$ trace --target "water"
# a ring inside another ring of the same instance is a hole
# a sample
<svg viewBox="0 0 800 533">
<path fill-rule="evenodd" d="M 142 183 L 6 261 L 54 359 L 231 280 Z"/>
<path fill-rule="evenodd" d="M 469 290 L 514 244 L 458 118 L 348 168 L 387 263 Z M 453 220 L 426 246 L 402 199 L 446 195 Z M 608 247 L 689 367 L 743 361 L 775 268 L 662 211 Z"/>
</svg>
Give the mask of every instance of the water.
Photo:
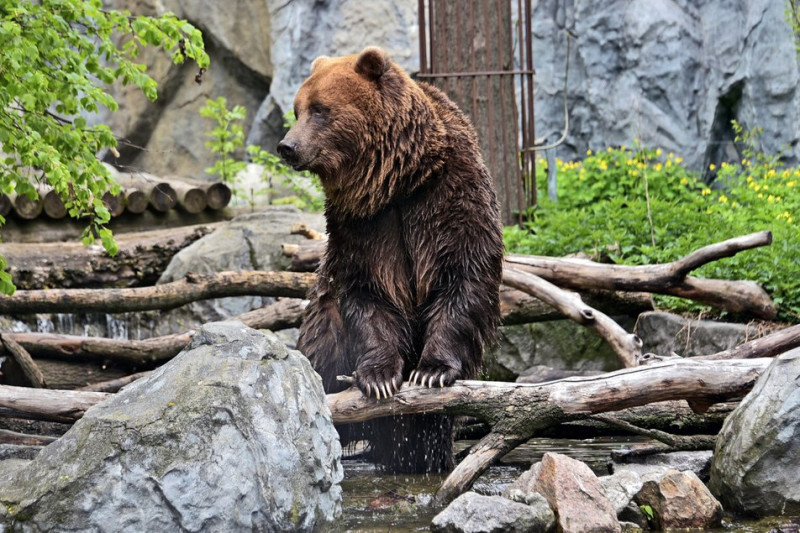
<svg viewBox="0 0 800 533">
<path fill-rule="evenodd" d="M 402 533 L 428 531 L 432 520 L 443 509 L 431 504 L 433 495 L 446 476 L 442 475 L 389 475 L 381 473 L 371 464 L 359 459 L 344 459 L 345 478 L 342 483 L 343 495 L 343 514 L 330 531 L 348 531 L 362 533 Z M 603 437 L 583 440 L 549 439 L 533 439 L 505 456 L 501 464 L 493 466 L 474 483 L 472 491 L 488 495 L 499 494 L 523 472 L 540 459 L 545 452 L 561 453 L 586 463 L 599 476 L 608 474 L 607 465 L 612 451 L 629 448 L 631 445 L 651 441 L 637 437 Z M 800 517 L 776 517 L 755 521 L 750 521 L 727 518 L 720 529 L 708 530 L 717 533 L 800 533 Z M 456 453 L 465 449 L 475 441 L 458 441 L 456 445 Z"/>
<path fill-rule="evenodd" d="M 381 473 L 371 464 L 359 459 L 344 459 L 345 479 L 342 484 L 343 492 L 343 515 L 335 526 L 335 531 L 372 532 L 402 532 L 429 531 L 431 520 L 443 509 L 432 504 L 433 494 L 447 476 L 443 475 L 390 475 Z M 599 475 L 607 474 L 607 463 L 613 450 L 622 449 L 647 440 L 640 438 L 609 437 L 587 440 L 533 439 L 507 455 L 501 464 L 493 466 L 476 481 L 472 489 L 480 494 L 493 495 L 499 494 L 523 472 L 548 451 L 561 453 L 585 462 Z M 458 441 L 456 445 L 456 454 L 476 441 Z"/>
</svg>

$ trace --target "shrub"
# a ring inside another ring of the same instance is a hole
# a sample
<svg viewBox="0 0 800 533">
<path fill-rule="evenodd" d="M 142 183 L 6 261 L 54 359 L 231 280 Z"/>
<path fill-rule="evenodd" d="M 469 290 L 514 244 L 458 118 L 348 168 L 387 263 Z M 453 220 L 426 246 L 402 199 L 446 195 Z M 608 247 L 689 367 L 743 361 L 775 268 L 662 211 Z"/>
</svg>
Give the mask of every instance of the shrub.
<svg viewBox="0 0 800 533">
<path fill-rule="evenodd" d="M 752 151 L 752 139 L 739 129 L 739 141 L 751 140 L 743 161 L 709 168 L 718 175 L 713 187 L 708 187 L 682 165 L 681 157 L 639 147 L 611 149 L 597 153 L 588 152 L 584 161 L 558 162 L 558 203 L 551 201 L 541 192 L 539 205 L 531 211 L 524 227 L 507 227 L 504 232 L 508 252 L 560 256 L 581 251 L 622 264 L 651 264 L 673 261 L 704 245 L 767 229 L 773 232 L 773 244 L 705 265 L 692 274 L 700 277 L 753 280 L 764 286 L 778 306 L 780 319 L 794 321 L 800 320 L 800 282 L 797 276 L 797 257 L 800 241 L 795 215 L 800 212 L 800 169 L 784 168 L 777 157 L 768 157 Z M 657 304 L 678 311 L 696 311 L 702 307 L 682 299 L 657 296 Z M 544 185 L 546 172 L 544 159 L 537 166 L 537 183 Z"/>
</svg>

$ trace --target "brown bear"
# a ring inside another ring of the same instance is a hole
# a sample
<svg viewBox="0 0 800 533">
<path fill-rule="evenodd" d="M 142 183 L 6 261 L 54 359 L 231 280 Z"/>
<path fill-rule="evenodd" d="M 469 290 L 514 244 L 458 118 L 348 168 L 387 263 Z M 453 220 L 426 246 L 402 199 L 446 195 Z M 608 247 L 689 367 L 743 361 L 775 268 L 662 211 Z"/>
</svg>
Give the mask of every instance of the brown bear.
<svg viewBox="0 0 800 533">
<path fill-rule="evenodd" d="M 294 106 L 296 121 L 278 147 L 279 154 L 296 169 L 308 169 L 319 176 L 326 196 L 327 247 L 301 328 L 298 346 L 321 376 L 327 393 L 343 389 L 336 376 L 355 373 L 356 384 L 366 396 L 385 400 L 399 390 L 404 380 L 428 387 L 448 387 L 457 379 L 474 378 L 480 369 L 484 346 L 494 338 L 499 320 L 499 285 L 501 280 L 503 245 L 499 211 L 492 181 L 482 159 L 473 128 L 466 117 L 439 89 L 415 82 L 380 49 L 368 47 L 359 54 L 336 58 L 320 57 L 313 62 L 311 74 L 298 91 Z M 440 472 L 452 468 L 452 419 L 442 416 L 422 415 L 377 421 L 359 435 L 354 428 L 340 430 L 343 441 L 366 438 L 371 441 L 375 460 L 390 472 Z"/>
</svg>

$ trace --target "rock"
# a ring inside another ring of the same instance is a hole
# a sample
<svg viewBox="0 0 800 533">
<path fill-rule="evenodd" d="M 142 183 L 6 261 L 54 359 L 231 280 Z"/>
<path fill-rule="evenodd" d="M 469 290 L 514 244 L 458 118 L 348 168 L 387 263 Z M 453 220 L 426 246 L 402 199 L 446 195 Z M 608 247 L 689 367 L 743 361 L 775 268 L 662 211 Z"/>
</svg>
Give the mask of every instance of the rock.
<svg viewBox="0 0 800 533">
<path fill-rule="evenodd" d="M 234 9 L 224 3 L 207 4 L 195 0 L 112 0 L 107 7 L 130 10 L 133 14 L 158 16 L 168 11 L 187 19 L 202 31 L 211 63 L 200 84 L 194 80 L 199 70 L 196 64 L 188 62 L 180 66 L 173 65 L 168 54 L 146 48 L 137 61 L 148 65 L 148 72 L 159 84 L 158 100 L 150 103 L 136 87 L 114 84 L 109 92 L 120 104 L 116 113 L 103 112 L 92 120 L 109 125 L 117 136 L 128 141 L 118 146 L 119 158 L 106 154 L 106 161 L 161 175 L 177 174 L 198 179 L 212 179 L 205 172 L 205 168 L 212 166 L 216 157 L 205 147 L 206 137 L 203 133 L 215 127 L 208 119 L 200 117 L 199 110 L 207 101 L 225 95 L 230 107 L 241 104 L 249 111 L 243 126 L 248 132 L 256 111 L 268 92 L 272 76 L 269 30 L 270 16 L 266 2 L 251 0 L 238 1 Z"/>
<path fill-rule="evenodd" d="M 597 334 L 585 327 L 568 320 L 560 320 L 551 322 L 499 327 L 498 343 L 487 351 L 486 358 L 487 373 L 493 379 L 512 381 L 532 367 L 545 366 L 557 370 L 561 369 L 584 372 L 591 371 L 608 371 L 620 369 L 619 359 L 603 340 Z M 629 332 L 633 326 L 633 320 L 616 317 Z"/>
<path fill-rule="evenodd" d="M 532 506 L 512 501 L 500 496 L 484 496 L 470 491 L 461 495 L 433 519 L 430 527 L 431 531 L 441 533 L 494 533 L 517 532 L 544 532 L 550 530 L 554 523 L 554 515 L 546 503 Z"/>
<path fill-rule="evenodd" d="M 630 470 L 623 470 L 610 476 L 601 476 L 599 479 L 603 492 L 613 507 L 617 516 L 623 511 L 642 487 L 643 482 L 638 473 Z"/>
<path fill-rule="evenodd" d="M 25 531 L 105 530 L 112 525 L 118 531 L 309 531 L 334 519 L 341 510 L 341 447 L 326 404 L 321 381 L 303 356 L 287 349 L 269 333 L 261 333 L 234 322 L 204 325 L 188 349 L 147 377 L 139 380 L 90 410 L 63 437 L 45 448 L 28 466 L 0 480 L 1 512 L 7 523 L 24 520 Z"/>
<path fill-rule="evenodd" d="M 618 515 L 623 532 L 627 530 L 625 524 L 633 524 L 639 529 L 645 530 L 649 529 L 649 524 L 647 518 L 637 504 L 632 500 Z"/>
<path fill-rule="evenodd" d="M 673 352 L 686 357 L 700 355 L 708 355 L 721 351 L 730 349 L 762 335 L 755 326 L 706 320 L 690 320 L 674 314 L 663 312 L 646 312 L 639 315 L 634 332 L 643 340 L 643 353 L 650 352 L 664 356 L 669 355 Z"/>
<path fill-rule="evenodd" d="M 800 153 L 800 97 L 798 67 L 792 32 L 786 20 L 784 3 L 771 0 L 735 3 L 726 0 L 659 2 L 644 8 L 635 1 L 566 4 L 557 0 L 545 0 L 535 3 L 533 18 L 533 47 L 536 52 L 536 134 L 552 142 L 561 134 L 564 122 L 562 106 L 566 47 L 565 28 L 579 37 L 572 42 L 568 90 L 570 106 L 570 129 L 565 143 L 557 149 L 557 156 L 567 160 L 584 156 L 586 150 L 630 144 L 636 138 L 648 147 L 660 147 L 678 154 L 695 170 L 707 169 L 709 164 L 742 158 L 732 145 L 733 135 L 729 120 L 736 119 L 747 128 L 758 126 L 765 128 L 759 142 L 769 154 L 786 149 L 793 165 Z"/>
<path fill-rule="evenodd" d="M 198 240 L 175 255 L 157 283 L 166 283 L 184 277 L 187 272 L 208 273 L 230 270 L 255 270 L 276 271 L 285 270 L 291 261 L 281 253 L 281 243 L 299 243 L 307 239 L 302 236 L 289 234 L 294 224 L 303 223 L 320 231 L 324 231 L 325 223 L 322 215 L 302 212 L 291 206 L 270 206 L 259 212 L 239 216 L 218 230 Z M 265 299 L 258 297 L 236 297 L 196 302 L 172 312 L 187 317 L 185 321 L 199 323 L 228 318 L 264 305 Z"/>
<path fill-rule="evenodd" d="M 653 523 L 657 529 L 678 528 L 709 528 L 719 526 L 722 518 L 722 507 L 698 477 L 692 472 L 680 472 L 672 470 L 659 480 L 646 480 L 642 488 L 636 496 L 636 503 L 642 506 L 649 506 L 653 513 Z"/>
<path fill-rule="evenodd" d="M 701 450 L 697 451 L 683 451 L 643 455 L 613 453 L 609 468 L 613 473 L 629 471 L 642 475 L 648 472 L 669 470 L 686 471 L 692 471 L 703 481 L 708 481 L 711 462 L 713 454 L 712 450 Z"/>
<path fill-rule="evenodd" d="M 561 454 L 547 452 L 542 458 L 541 462 L 535 464 L 506 489 L 505 494 L 515 494 L 517 490 L 524 494 L 537 493 L 543 495 L 555 513 L 558 530 L 567 532 L 610 531 L 621 531 L 613 506 L 605 496 L 600 482 L 588 466 L 581 462 Z"/>
<path fill-rule="evenodd" d="M 800 440 L 800 349 L 794 349 L 776 358 L 758 380 L 753 389 L 726 420 L 719 434 L 711 470 L 709 487 L 729 511 L 758 516 L 800 514 L 800 449 L 797 445 Z"/>
</svg>

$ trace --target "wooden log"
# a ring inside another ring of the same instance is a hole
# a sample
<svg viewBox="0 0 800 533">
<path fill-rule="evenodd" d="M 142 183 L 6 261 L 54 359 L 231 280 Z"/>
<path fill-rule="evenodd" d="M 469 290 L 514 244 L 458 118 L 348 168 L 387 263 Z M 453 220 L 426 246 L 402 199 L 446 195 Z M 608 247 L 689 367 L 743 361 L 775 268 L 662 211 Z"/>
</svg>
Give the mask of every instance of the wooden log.
<svg viewBox="0 0 800 533">
<path fill-rule="evenodd" d="M 146 210 L 149 202 L 147 195 L 142 190 L 134 188 L 124 188 L 123 193 L 125 200 L 125 207 L 128 212 L 135 214 L 141 214 Z"/>
<path fill-rule="evenodd" d="M 624 367 L 632 367 L 636 365 L 641 353 L 643 342 L 638 336 L 628 333 L 609 317 L 583 303 L 579 295 L 565 291 L 537 276 L 509 268 L 503 268 L 503 283 L 524 291 L 532 295 L 553 307 L 575 322 L 595 330 L 606 342 L 619 358 Z"/>
<path fill-rule="evenodd" d="M 219 182 L 207 184 L 205 191 L 206 193 L 208 207 L 213 210 L 219 210 L 224 208 L 229 204 L 232 197 L 232 191 L 226 184 Z"/>
<path fill-rule="evenodd" d="M 20 218 L 26 220 L 32 220 L 38 217 L 43 210 L 43 204 L 41 199 L 37 194 L 37 198 L 31 199 L 26 195 L 14 192 L 9 194 L 9 198 L 11 202 L 14 213 Z"/>
<path fill-rule="evenodd" d="M 0 416 L 67 423 L 72 423 L 81 418 L 89 408 L 107 398 L 110 394 L 99 392 L 34 389 L 24 387 L 0 386 Z M 37 394 L 30 393 L 35 390 Z"/>
<path fill-rule="evenodd" d="M 12 338 L 8 338 L 4 335 L 0 335 L 0 341 L 7 352 L 11 354 L 20 368 L 24 376 L 33 388 L 47 388 L 47 384 L 41 371 L 33 360 L 30 354 Z"/>
<path fill-rule="evenodd" d="M 53 442 L 59 437 L 43 435 L 31 435 L 4 429 L 0 429 L 0 444 L 9 444 L 21 446 L 45 446 Z"/>
<path fill-rule="evenodd" d="M 151 372 L 147 371 L 145 372 L 140 372 L 126 376 L 114 379 L 96 383 L 82 387 L 78 390 L 86 391 L 103 392 L 113 393 L 117 392 L 126 385 L 131 383 L 136 380 L 148 376 Z"/>
<path fill-rule="evenodd" d="M 126 205 L 124 193 L 121 191 L 115 195 L 110 191 L 106 191 L 102 196 L 102 200 L 104 205 L 109 211 L 112 217 L 117 217 L 123 213 L 124 213 Z"/>
<path fill-rule="evenodd" d="M 157 176 L 142 172 L 132 173 L 134 174 L 119 173 L 116 179 L 121 186 L 125 188 L 136 188 L 141 190 L 147 197 L 151 208 L 159 212 L 165 212 L 174 208 L 177 202 L 177 194 L 173 187 L 167 182 Z"/>
<path fill-rule="evenodd" d="M 176 192 L 177 206 L 189 213 L 195 214 L 203 211 L 207 206 L 207 196 L 205 190 L 196 184 L 189 183 L 170 177 L 165 179 Z"/>
<path fill-rule="evenodd" d="M 54 191 L 51 187 L 44 187 L 39 189 L 39 194 L 42 199 L 43 206 L 43 210 L 48 217 L 55 220 L 59 220 L 63 218 L 67 215 L 66 207 L 59 194 Z"/>
<path fill-rule="evenodd" d="M 241 271 L 200 275 L 191 273 L 181 280 L 156 286 L 119 289 L 56 289 L 40 291 L 36 290 L 18 290 L 11 296 L 0 296 L 0 314 L 19 314 L 73 312 L 77 311 L 113 313 L 175 308 L 199 300 L 236 296 L 265 296 L 302 298 L 316 277 L 308 273 Z"/>
<path fill-rule="evenodd" d="M 152 367 L 164 363 L 176 355 L 190 343 L 195 332 L 191 330 L 187 332 L 141 340 L 114 339 L 34 332 L 4 333 L 3 338 L 16 343 L 38 358 L 44 357 L 72 361 L 87 359 L 101 361 L 108 361 L 135 367 Z M 252 328 L 277 330 L 299 326 L 307 301 L 293 299 L 285 299 L 265 307 L 236 316 L 228 320 L 237 320 Z"/>
<path fill-rule="evenodd" d="M 594 290 L 631 291 L 657 293 L 682 297 L 734 313 L 748 315 L 770 320 L 776 316 L 777 310 L 769 295 L 755 282 L 703 279 L 686 276 L 687 272 L 711 261 L 734 255 L 738 252 L 771 243 L 771 232 L 765 231 L 713 244 L 700 249 L 675 262 L 661 265 L 631 266 L 601 264 L 586 260 L 510 254 L 505 258 L 505 266 L 534 274 L 562 288 L 574 290 Z M 284 254 L 293 258 L 289 269 L 293 271 L 314 271 L 325 249 L 325 241 L 307 241 L 296 247 L 284 248 Z"/>
<path fill-rule="evenodd" d="M 469 454 L 447 478 L 437 492 L 436 499 L 440 502 L 447 502 L 469 488 L 474 480 L 496 460 L 543 429 L 567 421 L 578 420 L 592 414 L 614 411 L 653 402 L 680 399 L 697 399 L 716 402 L 731 397 L 737 397 L 750 390 L 758 377 L 772 360 L 763 359 L 712 361 L 671 360 L 643 367 L 630 368 L 598 376 L 573 378 L 536 385 L 469 381 L 460 381 L 450 388 L 432 389 L 404 385 L 394 397 L 383 401 L 365 398 L 359 390 L 354 388 L 328 396 L 328 403 L 336 423 L 358 422 L 384 416 L 407 414 L 432 413 L 473 416 L 487 421 L 493 426 L 492 432 L 473 447 Z"/>
<path fill-rule="evenodd" d="M 83 246 L 80 242 L 57 243 L 0 243 L 0 254 L 7 259 L 11 276 L 18 289 L 37 289 L 45 287 L 128 287 L 154 284 L 175 254 L 179 251 L 220 226 L 220 223 L 189 226 L 180 228 L 116 235 L 119 250 L 116 256 L 110 257 L 101 246 Z"/>
<path fill-rule="evenodd" d="M 631 266 L 601 264 L 585 260 L 509 254 L 506 258 L 506 264 L 537 275 L 564 288 L 576 289 L 597 288 L 612 290 L 633 290 L 672 295 L 690 299 L 738 314 L 746 314 L 766 319 L 775 318 L 777 311 L 772 301 L 763 289 L 753 282 L 744 281 L 711 280 L 688 277 L 687 273 L 709 262 L 734 255 L 742 251 L 771 244 L 772 238 L 771 232 L 765 231 L 732 239 L 704 247 L 674 262 L 659 265 Z"/>
</svg>

